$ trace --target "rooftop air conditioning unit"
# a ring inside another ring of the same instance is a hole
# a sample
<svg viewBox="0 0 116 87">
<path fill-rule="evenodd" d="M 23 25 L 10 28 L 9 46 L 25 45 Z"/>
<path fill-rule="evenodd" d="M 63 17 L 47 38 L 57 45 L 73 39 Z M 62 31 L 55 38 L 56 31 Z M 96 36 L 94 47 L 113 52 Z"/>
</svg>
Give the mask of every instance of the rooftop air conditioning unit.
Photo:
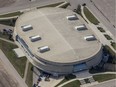
<svg viewBox="0 0 116 87">
<path fill-rule="evenodd" d="M 77 20 L 78 18 L 76 14 L 75 14 L 65 17 L 69 20 Z"/>
<path fill-rule="evenodd" d="M 51 49 L 47 46 L 44 46 L 39 48 L 40 53 L 43 53 L 50 50 Z"/>
<path fill-rule="evenodd" d="M 83 38 L 88 41 L 96 40 L 95 36 L 94 35 L 90 35 Z"/>
<path fill-rule="evenodd" d="M 85 25 L 83 24 L 84 25 L 75 26 L 75 29 L 78 30 L 83 30 L 87 29 Z"/>
<path fill-rule="evenodd" d="M 21 26 L 21 27 L 23 31 L 27 31 L 33 29 L 32 25 L 23 25 L 25 26 Z"/>
<path fill-rule="evenodd" d="M 37 36 L 34 36 L 30 37 L 30 40 L 33 42 L 40 40 L 41 40 L 41 38 L 38 34 Z"/>
</svg>

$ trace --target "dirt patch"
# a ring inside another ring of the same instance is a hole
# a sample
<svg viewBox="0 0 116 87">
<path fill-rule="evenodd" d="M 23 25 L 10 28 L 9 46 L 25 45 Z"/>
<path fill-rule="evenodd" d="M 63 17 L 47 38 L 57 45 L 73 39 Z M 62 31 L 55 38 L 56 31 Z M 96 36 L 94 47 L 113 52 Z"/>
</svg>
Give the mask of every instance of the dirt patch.
<svg viewBox="0 0 116 87">
<path fill-rule="evenodd" d="M 0 8 L 9 6 L 15 2 L 17 0 L 0 0 Z"/>
</svg>

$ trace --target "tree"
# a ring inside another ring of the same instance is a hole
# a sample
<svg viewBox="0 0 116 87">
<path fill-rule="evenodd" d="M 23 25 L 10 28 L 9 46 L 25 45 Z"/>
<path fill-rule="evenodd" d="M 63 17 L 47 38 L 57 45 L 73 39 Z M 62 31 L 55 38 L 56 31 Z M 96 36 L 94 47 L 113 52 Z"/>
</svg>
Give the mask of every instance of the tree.
<svg viewBox="0 0 116 87">
<path fill-rule="evenodd" d="M 12 34 L 9 34 L 9 40 L 12 40 Z"/>
<path fill-rule="evenodd" d="M 83 3 L 82 6 L 86 6 L 86 3 Z"/>
<path fill-rule="evenodd" d="M 81 6 L 80 3 L 77 7 L 76 13 L 77 12 L 79 14 L 81 14 Z"/>
</svg>

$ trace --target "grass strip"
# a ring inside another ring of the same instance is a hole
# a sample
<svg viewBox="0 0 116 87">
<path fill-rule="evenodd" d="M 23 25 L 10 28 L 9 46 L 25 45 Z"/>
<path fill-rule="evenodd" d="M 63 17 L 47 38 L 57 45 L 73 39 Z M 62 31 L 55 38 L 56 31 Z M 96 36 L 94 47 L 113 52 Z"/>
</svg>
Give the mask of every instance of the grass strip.
<svg viewBox="0 0 116 87">
<path fill-rule="evenodd" d="M 32 87 L 33 83 L 33 71 L 32 70 L 33 66 L 30 62 L 28 68 L 28 69 L 27 73 L 28 72 L 26 77 L 26 81 L 25 81 L 28 86 L 28 87 Z"/>
<path fill-rule="evenodd" d="M 109 80 L 114 79 L 116 78 L 116 74 L 101 74 L 97 75 L 95 75 L 92 77 L 96 80 L 95 81 L 101 82 Z"/>
<path fill-rule="evenodd" d="M 15 54 L 13 50 L 13 49 L 17 48 L 17 45 L 12 44 L 4 41 L 0 40 L 0 48 L 9 60 L 17 71 L 19 73 L 21 77 L 24 77 L 24 73 L 27 59 L 26 57 L 18 58 Z"/>
<path fill-rule="evenodd" d="M 88 9 L 87 7 L 84 7 L 84 13 L 88 20 L 92 23 L 96 25 L 98 25 L 99 22 L 95 17 Z"/>
</svg>

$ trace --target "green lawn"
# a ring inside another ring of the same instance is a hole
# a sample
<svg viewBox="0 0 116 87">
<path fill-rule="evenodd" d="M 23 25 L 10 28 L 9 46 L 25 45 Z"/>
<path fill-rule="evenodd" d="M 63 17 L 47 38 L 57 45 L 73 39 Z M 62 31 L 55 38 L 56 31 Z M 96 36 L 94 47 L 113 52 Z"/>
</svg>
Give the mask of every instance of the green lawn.
<svg viewBox="0 0 116 87">
<path fill-rule="evenodd" d="M 101 74 L 99 75 L 95 75 L 92 77 L 96 80 L 95 81 L 101 82 L 113 79 L 116 79 L 116 74 Z"/>
<path fill-rule="evenodd" d="M 44 6 L 38 7 L 36 8 L 38 9 L 46 7 L 55 7 L 65 2 L 60 2 L 58 3 L 52 4 Z"/>
<path fill-rule="evenodd" d="M 116 43 L 115 42 L 111 42 L 111 46 L 116 50 Z"/>
<path fill-rule="evenodd" d="M 74 75 L 70 74 L 66 76 L 65 77 L 60 83 L 59 83 L 54 87 L 57 87 L 62 84 L 72 79 L 75 79 L 77 77 Z"/>
<path fill-rule="evenodd" d="M 61 6 L 61 8 L 62 8 L 66 9 L 70 4 L 71 3 L 66 3 L 66 4 Z"/>
<path fill-rule="evenodd" d="M 97 27 L 100 32 L 105 32 L 105 30 L 101 27 Z"/>
<path fill-rule="evenodd" d="M 9 39 L 9 35 L 7 34 L 3 34 L 1 31 L 0 33 L 0 37 L 11 41 L 15 41 L 13 39 Z"/>
<path fill-rule="evenodd" d="M 80 87 L 81 84 L 79 80 L 74 80 L 76 81 L 73 81 L 61 87 Z"/>
<path fill-rule="evenodd" d="M 33 66 L 30 62 L 28 68 L 28 69 L 27 73 L 28 72 L 26 77 L 26 81 L 25 81 L 28 86 L 28 87 L 32 87 L 33 83 L 33 73 L 32 68 Z"/>
<path fill-rule="evenodd" d="M 22 12 L 18 12 L 20 11 L 16 12 L 6 14 L 0 15 L 0 18 L 9 17 L 18 16 L 22 14 Z"/>
<path fill-rule="evenodd" d="M 12 18 L 14 19 L 10 19 L 0 20 L 0 24 L 8 25 L 9 26 L 13 26 L 14 27 L 15 26 L 15 22 L 17 18 Z"/>
<path fill-rule="evenodd" d="M 1 32 L 0 33 L 0 37 L 3 38 L 8 39 L 9 38 L 8 35 L 4 34 Z"/>
<path fill-rule="evenodd" d="M 109 35 L 105 34 L 104 35 L 107 40 L 112 40 L 112 39 Z"/>
<path fill-rule="evenodd" d="M 20 75 L 22 77 L 24 77 L 24 74 L 26 63 L 27 58 L 26 57 L 18 58 L 17 57 L 13 51 L 14 48 L 17 48 L 17 45 L 12 44 L 4 41 L 0 40 L 0 48 L 4 53 L 12 64 L 17 71 Z"/>
<path fill-rule="evenodd" d="M 98 25 L 99 22 L 95 17 L 88 9 L 87 7 L 84 7 L 84 13 L 88 20 L 92 23 L 96 25 Z"/>
</svg>

